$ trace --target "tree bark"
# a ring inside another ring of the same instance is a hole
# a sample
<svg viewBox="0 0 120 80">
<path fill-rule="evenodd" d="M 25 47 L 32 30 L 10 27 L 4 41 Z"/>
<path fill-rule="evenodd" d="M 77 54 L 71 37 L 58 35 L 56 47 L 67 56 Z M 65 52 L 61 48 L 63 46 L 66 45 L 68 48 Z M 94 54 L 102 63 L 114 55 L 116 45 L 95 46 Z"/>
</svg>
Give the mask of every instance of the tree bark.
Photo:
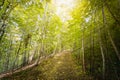
<svg viewBox="0 0 120 80">
<path fill-rule="evenodd" d="M 107 28 L 107 33 L 111 43 L 117 56 L 120 62 L 120 55 L 118 50 L 113 40 L 109 30 L 107 26 L 106 17 L 105 18 L 104 8 L 103 10 L 103 22 L 105 26 L 106 30 Z M 106 3 L 106 0 L 105 3 L 109 11 L 117 23 L 120 25 L 120 22 L 119 21 L 114 15 L 110 9 L 109 5 Z M 103 6 L 104 6 L 104 5 L 103 4 Z"/>
<path fill-rule="evenodd" d="M 102 58 L 102 68 L 103 80 L 105 79 L 105 56 L 103 50 L 101 37 L 101 30 L 99 28 L 99 43 L 101 52 Z"/>
<path fill-rule="evenodd" d="M 82 53 L 83 61 L 82 59 L 83 63 L 82 61 L 83 65 L 83 72 L 84 74 L 86 70 L 85 69 L 85 59 L 84 46 L 84 31 L 83 29 L 82 41 Z"/>
</svg>

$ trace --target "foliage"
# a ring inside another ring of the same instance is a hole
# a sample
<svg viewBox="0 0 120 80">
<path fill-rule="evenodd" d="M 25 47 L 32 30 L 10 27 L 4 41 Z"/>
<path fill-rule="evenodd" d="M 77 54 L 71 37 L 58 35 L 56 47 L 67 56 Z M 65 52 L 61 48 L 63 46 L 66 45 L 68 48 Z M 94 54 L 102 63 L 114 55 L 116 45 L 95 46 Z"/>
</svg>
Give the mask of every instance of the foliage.
<svg viewBox="0 0 120 80">
<path fill-rule="evenodd" d="M 118 0 L 76 0 L 76 5 L 71 13 L 71 19 L 64 22 L 61 19 L 55 12 L 54 7 L 51 0 L 0 0 L 0 56 L 0 73 L 9 71 L 17 68 L 24 67 L 24 66 L 32 63 L 35 62 L 39 63 L 39 60 L 43 57 L 45 57 L 65 50 L 69 50 L 73 52 L 73 56 L 76 60 L 77 61 L 79 66 L 82 66 L 82 70 L 83 74 L 84 74 L 94 77 L 94 79 L 101 79 L 105 80 L 107 79 L 114 80 L 112 79 L 119 80 L 120 78 L 120 68 L 119 70 L 120 64 L 120 29 L 120 10 L 119 5 L 120 7 L 120 1 Z"/>
</svg>

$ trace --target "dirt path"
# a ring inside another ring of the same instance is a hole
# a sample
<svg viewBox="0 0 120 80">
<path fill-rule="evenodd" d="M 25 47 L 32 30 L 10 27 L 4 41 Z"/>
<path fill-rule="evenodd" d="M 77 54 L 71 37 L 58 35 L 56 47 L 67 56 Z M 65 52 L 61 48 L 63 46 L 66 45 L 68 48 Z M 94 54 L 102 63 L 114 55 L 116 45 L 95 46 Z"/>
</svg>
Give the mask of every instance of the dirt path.
<svg viewBox="0 0 120 80">
<path fill-rule="evenodd" d="M 53 59 L 48 62 L 48 65 L 45 65 L 44 69 L 43 67 L 43 73 L 44 71 L 43 75 L 46 76 L 46 79 L 51 80 L 77 80 L 79 77 L 80 70 L 76 64 L 75 63 L 71 55 L 71 53 L 67 52 L 63 52 L 65 53 L 62 53 L 55 55 Z"/>
<path fill-rule="evenodd" d="M 80 76 L 82 76 L 81 68 L 76 65 L 74 59 L 72 57 L 70 52 L 64 52 L 62 53 L 56 54 L 55 56 L 45 61 L 38 66 L 34 67 L 24 71 L 18 73 L 3 79 L 4 80 L 4 79 L 11 80 L 90 80 L 88 79 L 82 79 L 84 78 Z"/>
</svg>

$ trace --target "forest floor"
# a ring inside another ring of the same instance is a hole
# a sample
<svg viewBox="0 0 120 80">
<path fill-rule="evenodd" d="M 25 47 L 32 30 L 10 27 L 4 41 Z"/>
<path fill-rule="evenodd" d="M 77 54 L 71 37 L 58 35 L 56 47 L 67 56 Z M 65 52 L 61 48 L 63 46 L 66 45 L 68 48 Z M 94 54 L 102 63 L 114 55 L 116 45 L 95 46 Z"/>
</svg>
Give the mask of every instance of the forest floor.
<svg viewBox="0 0 120 80">
<path fill-rule="evenodd" d="M 40 64 L 39 65 L 32 68 L 28 69 L 24 71 L 19 72 L 7 77 L 6 77 L 1 80 L 91 80 L 90 78 L 82 74 L 82 70 L 80 66 L 78 66 L 73 58 L 71 53 L 66 51 L 61 53 L 55 55 L 55 56 L 48 59 L 44 61 Z"/>
</svg>

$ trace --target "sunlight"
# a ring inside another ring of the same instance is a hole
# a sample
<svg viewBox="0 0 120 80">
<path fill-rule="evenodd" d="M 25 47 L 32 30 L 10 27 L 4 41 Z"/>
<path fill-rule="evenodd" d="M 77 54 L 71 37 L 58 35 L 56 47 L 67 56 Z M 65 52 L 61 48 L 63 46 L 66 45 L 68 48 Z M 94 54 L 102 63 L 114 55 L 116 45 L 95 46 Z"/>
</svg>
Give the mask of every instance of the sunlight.
<svg viewBox="0 0 120 80">
<path fill-rule="evenodd" d="M 53 0 L 53 4 L 55 5 L 56 9 L 56 14 L 60 17 L 62 21 L 65 21 L 71 19 L 70 12 L 74 7 L 75 3 L 75 0 Z"/>
</svg>

